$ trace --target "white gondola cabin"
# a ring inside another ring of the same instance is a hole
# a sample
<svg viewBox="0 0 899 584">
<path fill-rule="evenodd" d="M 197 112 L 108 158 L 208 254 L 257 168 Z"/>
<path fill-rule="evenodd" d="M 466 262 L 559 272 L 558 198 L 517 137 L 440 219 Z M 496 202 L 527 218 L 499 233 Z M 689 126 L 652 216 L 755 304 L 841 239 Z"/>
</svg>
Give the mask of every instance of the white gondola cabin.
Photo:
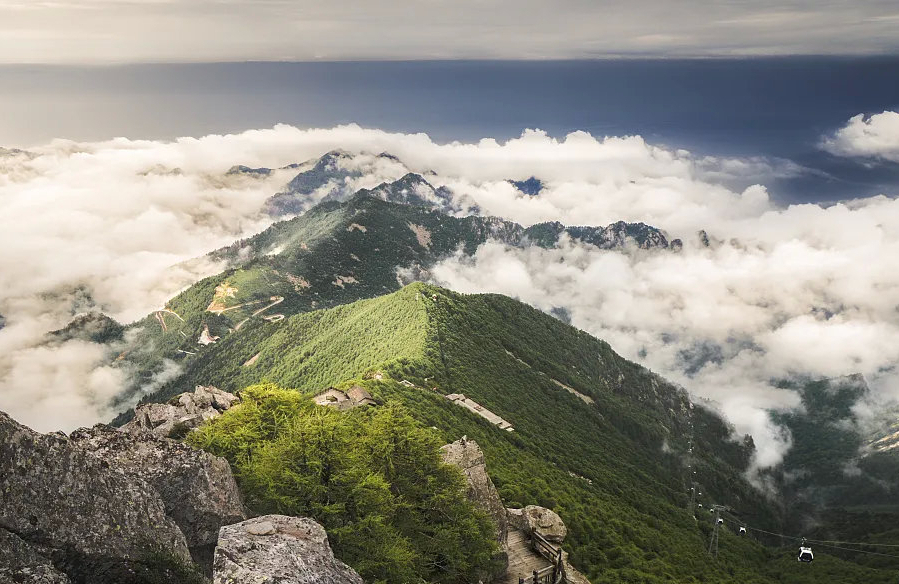
<svg viewBox="0 0 899 584">
<path fill-rule="evenodd" d="M 799 554 L 797 560 L 801 562 L 809 563 L 813 561 L 814 557 L 811 547 L 810 547 L 804 545 L 800 547 Z"/>
</svg>

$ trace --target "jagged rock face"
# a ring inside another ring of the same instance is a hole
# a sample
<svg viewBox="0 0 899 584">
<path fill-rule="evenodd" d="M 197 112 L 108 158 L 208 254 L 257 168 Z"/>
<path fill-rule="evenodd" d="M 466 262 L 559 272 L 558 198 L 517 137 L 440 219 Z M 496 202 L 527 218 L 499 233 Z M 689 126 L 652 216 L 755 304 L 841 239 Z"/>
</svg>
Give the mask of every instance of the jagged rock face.
<svg viewBox="0 0 899 584">
<path fill-rule="evenodd" d="M 634 244 L 641 249 L 668 248 L 669 243 L 664 233 L 658 229 L 643 223 L 629 223 L 620 221 L 604 227 L 569 227 L 564 230 L 574 239 L 585 242 L 603 249 L 612 249 L 623 248 L 630 244 Z"/>
<path fill-rule="evenodd" d="M 0 582 L 7 584 L 70 584 L 71 580 L 63 573 L 57 570 L 47 558 L 41 555 L 38 551 L 23 540 L 10 532 L 0 529 Z"/>
<path fill-rule="evenodd" d="M 360 576 L 353 570 L 335 558 L 328 542 L 325 529 L 311 519 L 290 517 L 278 515 L 267 515 L 221 528 L 215 554 L 213 583 L 221 584 L 364 584 Z"/>
<path fill-rule="evenodd" d="M 0 411 L 0 528 L 16 535 L 76 581 L 123 584 L 133 581 L 133 566 L 147 556 L 148 546 L 155 546 L 185 563 L 191 559 L 186 540 L 175 522 L 166 515 L 164 506 L 155 489 L 145 481 L 125 474 L 92 453 L 78 447 L 61 433 L 43 435 L 17 423 Z"/>
<path fill-rule="evenodd" d="M 127 476 L 146 482 L 153 487 L 164 505 L 165 513 L 174 520 L 184 535 L 194 561 L 203 566 L 210 566 L 219 530 L 223 526 L 244 520 L 246 515 L 241 496 L 228 463 L 223 459 L 147 431 L 123 432 L 104 425 L 98 425 L 90 429 L 77 430 L 71 434 L 70 441 Z"/>
<path fill-rule="evenodd" d="M 121 428 L 126 431 L 143 430 L 150 431 L 158 436 L 172 438 L 181 438 L 205 421 L 217 417 L 224 411 L 240 401 L 237 396 L 212 386 L 197 386 L 194 392 L 183 393 L 162 404 L 158 403 L 143 404 L 135 407 L 135 417 Z"/>
<path fill-rule="evenodd" d="M 531 505 L 519 509 L 506 509 L 510 525 L 529 534 L 537 532 L 549 541 L 559 543 L 563 541 L 567 534 L 567 529 L 559 515 L 547 508 Z"/>
<path fill-rule="evenodd" d="M 464 438 L 441 447 L 441 452 L 444 462 L 458 466 L 464 472 L 468 485 L 467 497 L 485 511 L 490 514 L 497 526 L 497 539 L 502 545 L 505 541 L 507 530 L 507 524 L 506 511 L 496 488 L 487 472 L 485 458 L 483 452 L 475 441 Z"/>
</svg>

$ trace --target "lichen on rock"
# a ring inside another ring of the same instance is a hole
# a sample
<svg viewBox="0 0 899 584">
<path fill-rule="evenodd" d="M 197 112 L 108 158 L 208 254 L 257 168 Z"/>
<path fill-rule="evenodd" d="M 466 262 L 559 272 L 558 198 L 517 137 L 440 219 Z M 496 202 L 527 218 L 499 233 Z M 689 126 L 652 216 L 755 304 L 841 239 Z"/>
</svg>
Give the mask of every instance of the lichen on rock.
<svg viewBox="0 0 899 584">
<path fill-rule="evenodd" d="M 335 558 L 328 542 L 327 535 L 323 527 L 311 519 L 291 517 L 280 515 L 267 515 L 224 527 L 220 530 L 218 547 L 215 552 L 213 583 L 218 584 L 363 584 L 363 580 L 354 570 Z"/>
</svg>

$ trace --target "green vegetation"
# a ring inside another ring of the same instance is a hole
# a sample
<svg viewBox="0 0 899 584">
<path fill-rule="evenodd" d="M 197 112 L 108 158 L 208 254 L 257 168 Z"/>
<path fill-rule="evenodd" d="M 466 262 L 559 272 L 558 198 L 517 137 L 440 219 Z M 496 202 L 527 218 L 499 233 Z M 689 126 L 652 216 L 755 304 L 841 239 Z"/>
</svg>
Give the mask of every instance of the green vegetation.
<svg viewBox="0 0 899 584">
<path fill-rule="evenodd" d="M 464 295 L 417 283 L 394 294 L 294 316 L 279 323 L 251 323 L 209 349 L 183 378 L 165 388 L 158 398 L 193 388 L 196 383 L 211 384 L 233 391 L 263 381 L 295 389 L 296 400 L 332 385 L 361 384 L 383 403 L 401 403 L 421 427 L 434 427 L 442 443 L 467 435 L 483 448 L 492 477 L 507 507 L 538 504 L 558 511 L 570 529 L 565 544 L 573 562 L 596 584 L 618 582 L 820 582 L 822 574 L 831 582 L 893 582 L 890 570 L 862 567 L 820 550 L 813 566 L 796 565 L 794 543 L 742 538 L 724 529 L 717 561 L 706 555 L 712 520 L 710 514 L 697 510 L 695 520 L 688 509 L 687 445 L 692 437 L 692 464 L 706 503 L 729 505 L 733 514 L 755 527 L 783 533 L 782 511 L 744 479 L 754 449 L 750 439 L 733 440 L 732 431 L 716 414 L 691 401 L 686 393 L 645 369 L 620 357 L 605 343 L 519 302 L 497 295 Z M 507 433 L 443 397 L 450 393 L 463 393 L 511 422 L 516 431 Z M 253 424 L 237 424 L 225 435 L 240 436 L 250 451 L 258 440 Z M 253 464 L 290 462 L 292 456 L 271 446 L 269 458 L 253 455 Z M 228 454 L 226 441 L 206 446 L 229 457 L 244 477 L 239 449 Z M 322 418 L 365 419 L 376 412 L 324 413 Z M 378 547 L 358 547 L 354 553 L 376 559 L 385 555 Z M 560 386 L 564 384 L 595 400 L 590 405 Z M 273 496 L 267 504 L 290 506 L 295 502 Z M 259 476 L 281 477 L 274 467 Z M 258 354 L 252 365 L 242 365 Z"/>
<path fill-rule="evenodd" d="M 440 259 L 459 250 L 471 255 L 479 245 L 492 238 L 513 245 L 554 246 L 565 227 L 557 223 L 540 224 L 527 228 L 498 218 L 474 216 L 458 218 L 420 206 L 389 203 L 361 192 L 345 202 L 328 201 L 320 204 L 295 219 L 279 222 L 257 235 L 212 252 L 207 259 L 225 264 L 229 269 L 197 283 L 170 300 L 166 308 L 172 312 L 158 312 L 131 325 L 126 335 L 128 348 L 120 356 L 119 364 L 136 367 L 148 381 L 152 374 L 164 369 L 166 359 L 177 361 L 189 370 L 203 365 L 203 356 L 213 349 L 197 342 L 206 327 L 212 337 L 226 338 L 232 331 L 266 323 L 264 318 L 279 314 L 287 316 L 339 305 L 396 291 L 406 282 L 421 278 L 421 273 Z M 570 235 L 602 245 L 603 228 L 569 228 Z M 650 241 L 657 231 L 640 223 L 629 227 L 627 233 L 641 241 Z M 253 313 L 269 304 L 273 296 L 284 300 L 254 317 Z M 217 294 L 216 289 L 227 283 L 228 295 Z"/>
<path fill-rule="evenodd" d="M 880 543 L 895 543 L 899 538 L 899 508 L 896 504 L 895 490 L 899 477 L 899 457 L 895 453 L 873 452 L 861 456 L 867 441 L 860 430 L 854 407 L 869 392 L 865 380 L 858 375 L 838 379 L 783 383 L 783 387 L 795 390 L 803 401 L 801 409 L 771 415 L 774 422 L 789 430 L 793 443 L 781 464 L 768 473 L 778 487 L 785 505 L 785 524 L 792 533 L 802 533 L 817 539 Z M 843 551 L 844 555 L 871 566 L 897 566 L 896 559 Z M 875 547 L 864 547 L 867 551 L 890 552 L 894 550 Z"/>
<path fill-rule="evenodd" d="M 467 500 L 461 471 L 440 461 L 440 440 L 413 420 L 402 406 L 395 404 L 340 413 L 332 409 L 315 406 L 308 398 L 272 385 L 256 385 L 241 392 L 243 402 L 188 437 L 192 444 L 229 459 L 249 506 L 257 512 L 312 517 L 325 526 L 336 555 L 355 568 L 367 582 L 413 583 L 418 582 L 476 582 L 490 573 L 498 546 L 493 539 L 495 529 L 489 517 Z"/>
</svg>

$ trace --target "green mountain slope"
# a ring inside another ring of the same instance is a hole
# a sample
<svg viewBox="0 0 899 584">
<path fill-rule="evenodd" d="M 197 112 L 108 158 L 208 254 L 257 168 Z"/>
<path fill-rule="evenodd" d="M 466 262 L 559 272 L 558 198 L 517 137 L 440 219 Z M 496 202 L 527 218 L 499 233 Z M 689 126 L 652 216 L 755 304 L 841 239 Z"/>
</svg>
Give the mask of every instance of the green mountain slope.
<svg viewBox="0 0 899 584">
<path fill-rule="evenodd" d="M 769 472 L 784 500 L 785 523 L 791 532 L 800 532 L 820 540 L 841 540 L 892 543 L 899 539 L 899 506 L 896 499 L 896 490 L 899 486 L 899 457 L 895 451 L 871 448 L 854 409 L 869 392 L 866 382 L 859 374 L 842 378 L 784 383 L 784 387 L 797 391 L 802 398 L 802 407 L 794 411 L 772 414 L 773 421 L 790 431 L 792 446 L 779 466 Z M 884 557 L 855 554 L 857 561 L 883 566 Z M 860 546 L 866 550 L 880 553 L 893 551 L 885 548 Z"/>
<path fill-rule="evenodd" d="M 732 524 L 722 529 L 719 556 L 715 561 L 706 554 L 713 519 L 706 511 L 690 509 L 688 491 L 691 475 L 704 493 L 703 501 L 729 506 L 731 515 L 776 533 L 781 527 L 778 508 L 743 479 L 752 453 L 751 440 L 733 441 L 730 429 L 717 415 L 690 401 L 686 393 L 641 367 L 620 357 L 605 343 L 519 302 L 497 295 L 463 295 L 417 283 L 395 293 L 326 310 L 299 313 L 276 322 L 254 319 L 196 359 L 196 366 L 153 398 L 159 400 L 203 382 L 232 391 L 265 380 L 310 395 L 331 385 L 363 384 L 378 400 L 402 403 L 423 427 L 433 427 L 445 443 L 467 434 L 483 447 L 492 476 L 507 507 L 536 504 L 556 509 L 570 529 L 566 543 L 572 562 L 596 582 L 889 582 L 894 574 L 820 554 L 813 566 L 797 565 L 792 545 L 784 549 L 763 547 L 758 541 L 734 534 Z M 445 397 L 459 392 L 508 421 L 515 431 L 506 431 Z"/>
<path fill-rule="evenodd" d="M 461 250 L 469 255 L 490 238 L 512 245 L 554 246 L 564 233 L 589 245 L 611 248 L 633 245 L 665 252 L 670 243 L 660 231 L 642 224 L 617 223 L 607 227 L 566 228 L 558 223 L 539 224 L 528 228 L 492 217 L 454 217 L 417 205 L 388 203 L 363 191 L 345 202 L 323 202 L 298 218 L 276 223 L 260 234 L 209 254 L 208 259 L 222 263 L 227 269 L 186 289 L 153 314 L 129 326 L 121 336 L 120 364 L 134 366 L 146 383 L 154 372 L 165 370 L 164 359 L 180 361 L 189 371 L 214 344 L 256 322 L 274 322 L 295 314 L 338 305 L 395 291 L 406 283 L 426 277 L 428 268 L 440 259 Z"/>
</svg>

